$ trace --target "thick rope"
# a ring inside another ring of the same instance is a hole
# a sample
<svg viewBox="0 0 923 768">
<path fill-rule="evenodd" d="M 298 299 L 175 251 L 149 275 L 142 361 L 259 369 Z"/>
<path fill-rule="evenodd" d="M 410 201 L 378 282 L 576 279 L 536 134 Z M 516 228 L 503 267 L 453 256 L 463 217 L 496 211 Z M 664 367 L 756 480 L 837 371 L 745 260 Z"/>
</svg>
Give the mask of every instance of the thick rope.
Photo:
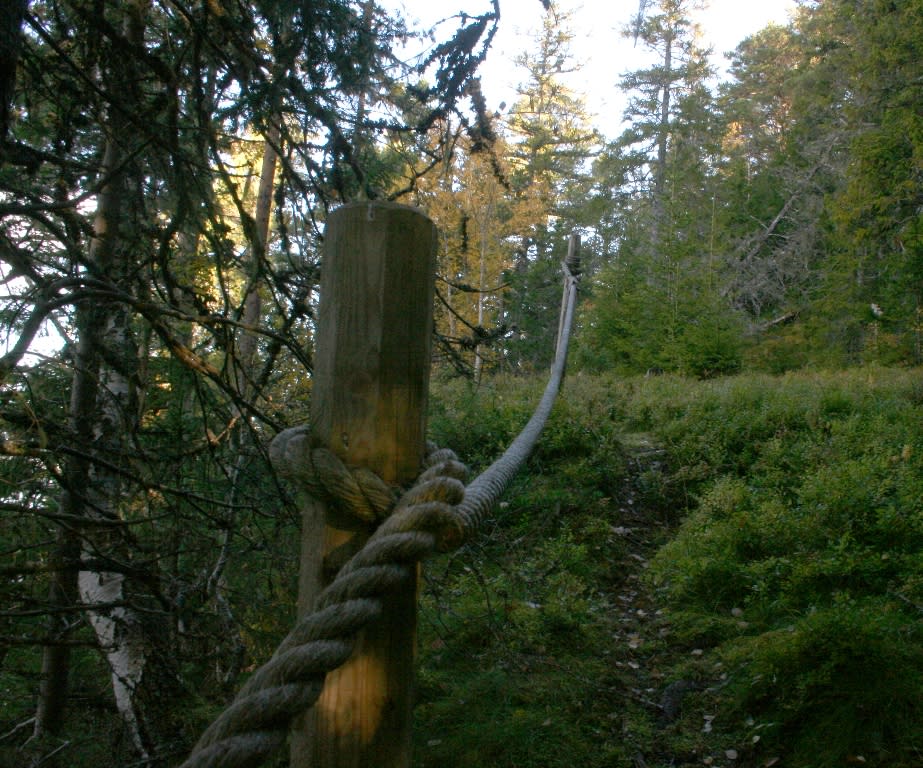
<svg viewBox="0 0 923 768">
<path fill-rule="evenodd" d="M 542 397 L 532 417 L 501 457 L 476 478 L 467 488 L 463 501 L 456 510 L 463 520 L 466 538 L 472 538 L 486 515 L 494 505 L 532 452 L 550 413 L 563 379 L 571 333 L 579 279 L 579 236 L 571 235 L 567 258 L 564 265 L 565 281 L 558 340 L 551 374 Z"/>
<path fill-rule="evenodd" d="M 359 552 L 339 571 L 330 585 L 319 595 L 314 612 L 302 618 L 280 645 L 271 659 L 252 675 L 233 702 L 202 735 L 181 768 L 248 768 L 259 765 L 285 742 L 292 720 L 317 702 L 326 673 L 344 664 L 351 654 L 357 634 L 381 614 L 384 595 L 413 577 L 417 563 L 438 551 L 448 551 L 473 538 L 486 515 L 531 452 L 549 414 L 563 377 L 576 297 L 578 239 L 572 235 L 565 271 L 565 304 L 552 374 L 535 414 L 505 453 L 466 489 L 462 482 L 465 470 L 450 450 L 430 451 L 425 469 L 413 487 L 405 493 Z M 323 471 L 336 464 L 329 460 L 326 449 L 310 447 L 306 431 L 291 429 L 273 450 L 277 456 L 310 455 L 310 465 Z M 306 475 L 312 470 L 290 470 L 291 474 L 326 496 L 333 495 L 332 487 L 347 486 L 347 495 L 356 498 L 351 482 L 340 477 L 328 483 Z M 362 492 L 361 510 L 374 510 L 372 520 L 388 512 L 374 506 Z M 294 466 L 289 460 L 283 460 L 279 466 Z M 342 466 L 344 474 L 356 474 Z"/>
<path fill-rule="evenodd" d="M 270 457 L 282 476 L 308 491 L 313 497 L 346 514 L 365 522 L 378 522 L 386 517 L 397 503 L 397 496 L 393 489 L 372 471 L 363 467 L 349 468 L 329 449 L 312 443 L 308 427 L 297 427 L 283 432 L 275 438 L 270 446 Z"/>
<path fill-rule="evenodd" d="M 229 708 L 204 732 L 182 768 L 258 766 L 284 742 L 292 719 L 315 703 L 321 691 L 325 674 L 343 664 L 350 656 L 357 633 L 382 613 L 382 596 L 413 576 L 413 565 L 434 552 L 452 549 L 463 542 L 463 528 L 454 508 L 464 497 L 464 486 L 458 476 L 465 468 L 442 450 L 435 455 L 437 463 L 430 465 L 364 546 L 339 572 L 333 581 L 319 596 L 314 612 L 304 617 L 283 641 L 271 659 L 252 675 Z"/>
</svg>

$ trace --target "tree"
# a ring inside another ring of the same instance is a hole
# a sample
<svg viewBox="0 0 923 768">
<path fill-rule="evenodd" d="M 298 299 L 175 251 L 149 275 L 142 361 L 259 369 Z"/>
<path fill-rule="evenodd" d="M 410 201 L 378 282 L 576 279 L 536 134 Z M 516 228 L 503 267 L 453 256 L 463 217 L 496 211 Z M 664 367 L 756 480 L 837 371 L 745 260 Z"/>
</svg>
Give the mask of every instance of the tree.
<svg viewBox="0 0 923 768">
<path fill-rule="evenodd" d="M 432 143 L 450 147 L 438 172 L 420 180 L 414 200 L 438 226 L 440 242 L 437 257 L 437 300 L 435 315 L 440 362 L 448 362 L 460 373 L 477 376 L 491 363 L 489 349 L 507 333 L 501 319 L 506 295 L 503 273 L 510 266 L 510 249 L 508 241 L 508 183 L 507 144 L 495 132 L 492 122 L 453 126 L 444 122 L 432 136 Z M 476 98 L 482 98 L 475 84 Z"/>
<path fill-rule="evenodd" d="M 657 12 L 639 19 L 634 27 L 625 28 L 624 37 L 635 36 L 656 58 L 653 66 L 626 74 L 621 80 L 621 88 L 633 94 L 626 110 L 625 119 L 631 121 L 631 127 L 618 142 L 625 149 L 630 149 L 636 163 L 645 170 L 649 180 L 652 205 L 652 241 L 656 246 L 659 231 L 663 227 L 668 184 L 670 152 L 676 150 L 675 124 L 683 102 L 702 94 L 704 82 L 712 75 L 707 59 L 708 52 L 698 45 L 698 29 L 689 16 L 690 11 L 702 4 L 693 0 L 661 0 L 657 5 Z"/>
<path fill-rule="evenodd" d="M 914 0 L 898 3 L 872 2 L 853 3 L 835 2 L 818 9 L 807 28 L 829 51 L 829 66 L 838 68 L 849 85 L 842 117 L 846 122 L 850 161 L 845 168 L 845 180 L 829 203 L 835 268 L 828 271 L 828 289 L 848 299 L 839 309 L 862 331 L 863 359 L 900 360 L 919 364 L 923 358 L 923 223 L 920 213 L 923 202 L 919 159 L 923 143 L 923 123 L 917 107 L 923 94 L 923 66 L 916 51 L 923 32 L 923 3 Z"/>
<path fill-rule="evenodd" d="M 633 371 L 654 368 L 708 375 L 736 370 L 740 363 L 739 325 L 723 298 L 719 274 L 722 257 L 716 223 L 717 192 L 714 183 L 719 156 L 720 129 L 708 83 L 711 74 L 706 51 L 698 46 L 698 31 L 688 15 L 695 5 L 686 1 L 662 0 L 652 15 L 639 18 L 624 34 L 639 39 L 654 57 L 652 66 L 624 75 L 621 86 L 633 93 L 626 114 L 632 125 L 607 151 L 598 166 L 597 196 L 608 196 L 618 207 L 609 218 L 613 252 L 599 277 L 591 304 L 585 308 L 584 354 L 598 363 Z"/>
<path fill-rule="evenodd" d="M 518 88 L 519 97 L 506 118 L 510 137 L 509 184 L 512 198 L 508 226 L 515 240 L 514 268 L 508 278 L 511 288 L 506 308 L 506 324 L 516 330 L 505 350 L 507 362 L 515 368 L 546 364 L 551 360 L 554 329 L 547 325 L 548 313 L 559 303 L 558 284 L 559 267 L 570 232 L 582 222 L 581 205 L 589 186 L 588 162 L 598 149 L 599 136 L 591 127 L 582 99 L 564 84 L 563 77 L 579 69 L 569 50 L 574 35 L 568 25 L 570 15 L 551 2 L 533 51 L 522 54 L 516 61 L 527 72 L 527 81 Z"/>
<path fill-rule="evenodd" d="M 196 694 L 222 699 L 243 661 L 239 649 L 265 656 L 287 620 L 285 611 L 265 612 L 268 602 L 292 605 L 293 579 L 278 565 L 295 556 L 281 532 L 297 524 L 292 506 L 269 469 L 264 447 L 275 432 L 304 416 L 317 276 L 316 237 L 328 204 L 372 192 L 365 147 L 382 136 L 426 132 L 440 116 L 454 113 L 490 38 L 497 10 L 463 19 L 456 33 L 438 44 L 413 77 L 414 122 L 401 120 L 407 109 L 392 109 L 396 90 L 377 86 L 396 78 L 390 47 L 404 28 L 367 3 L 361 10 L 346 2 L 177 5 L 140 0 L 122 5 L 50 0 L 12 6 L 3 23 L 15 31 L 0 76 L 5 111 L 0 146 L 0 248 L 5 290 L 0 307 L 8 347 L 0 362 L 2 436 L 0 542 L 13 556 L 1 575 L 9 607 L 2 617 L 2 649 L 16 648 L 0 671 L 4 686 L 21 693 L 1 730 L 22 735 L 33 696 L 26 681 L 42 677 L 34 739 L 25 747 L 38 763 L 69 745 L 69 759 L 101 749 L 122 758 L 166 763 L 196 734 L 185 710 Z M 105 679 L 120 713 L 121 725 L 106 724 L 80 748 L 64 737 L 83 721 L 66 711 L 71 679 L 103 698 Z M 239 148 L 256 142 L 263 170 L 248 171 Z"/>
<path fill-rule="evenodd" d="M 863 4 L 859 13 L 854 3 L 803 4 L 790 28 L 769 28 L 737 48 L 732 71 L 735 77 L 722 96 L 728 126 L 724 180 L 728 203 L 721 221 L 732 245 L 730 294 L 765 336 L 769 359 L 778 352 L 780 365 L 798 364 L 811 355 L 835 363 L 875 358 L 915 360 L 919 343 L 916 318 L 918 272 L 913 248 L 906 248 L 903 242 L 914 242 L 914 214 L 917 197 L 909 158 L 914 155 L 915 119 L 902 103 L 914 89 L 913 41 L 920 25 L 917 4 Z M 791 355 L 791 340 L 807 337 L 808 343 L 799 355 Z"/>
</svg>

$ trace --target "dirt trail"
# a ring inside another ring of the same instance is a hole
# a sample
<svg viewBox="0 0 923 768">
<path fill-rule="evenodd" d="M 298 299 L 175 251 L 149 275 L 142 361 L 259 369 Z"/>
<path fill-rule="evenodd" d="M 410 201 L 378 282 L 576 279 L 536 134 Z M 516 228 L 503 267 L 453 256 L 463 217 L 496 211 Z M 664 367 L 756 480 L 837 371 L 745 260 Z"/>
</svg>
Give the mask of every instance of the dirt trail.
<svg viewBox="0 0 923 768">
<path fill-rule="evenodd" d="M 613 648 L 614 684 L 621 687 L 625 705 L 617 720 L 623 742 L 634 747 L 633 761 L 637 768 L 710 764 L 707 756 L 694 753 L 676 755 L 669 747 L 668 733 L 676 730 L 676 722 L 689 702 L 688 694 L 702 687 L 691 680 L 669 679 L 669 671 L 679 654 L 688 653 L 671 647 L 670 624 L 658 602 L 655 590 L 644 576 L 650 560 L 669 537 L 671 524 L 676 522 L 676 510 L 664 508 L 666 496 L 663 492 L 667 470 L 665 453 L 645 434 L 627 436 L 622 440 L 629 453 L 629 474 L 618 498 L 617 523 L 612 530 L 625 546 L 619 563 L 620 577 L 611 584 L 614 615 Z M 707 716 L 703 714 L 703 728 L 708 726 Z"/>
</svg>

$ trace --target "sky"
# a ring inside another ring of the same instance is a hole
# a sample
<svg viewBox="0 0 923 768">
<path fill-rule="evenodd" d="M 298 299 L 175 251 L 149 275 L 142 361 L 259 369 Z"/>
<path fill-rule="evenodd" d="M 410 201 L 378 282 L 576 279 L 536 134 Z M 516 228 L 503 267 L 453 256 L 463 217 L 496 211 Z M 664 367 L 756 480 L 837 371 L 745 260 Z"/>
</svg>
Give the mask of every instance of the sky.
<svg viewBox="0 0 923 768">
<path fill-rule="evenodd" d="M 584 97 L 595 126 L 607 137 L 613 138 L 621 132 L 625 98 L 617 89 L 617 83 L 623 73 L 644 65 L 640 49 L 634 48 L 631 40 L 621 37 L 620 30 L 636 16 L 640 0 L 557 0 L 561 10 L 572 12 L 572 26 L 575 33 L 572 54 L 582 68 L 567 84 L 574 92 Z M 525 80 L 524 71 L 513 64 L 515 57 L 533 48 L 531 40 L 540 29 L 543 10 L 540 0 L 500 0 L 501 19 L 500 26 L 484 66 L 480 70 L 483 89 L 490 109 L 495 111 L 503 101 L 509 106 L 515 99 L 515 86 Z M 722 54 L 732 50 L 745 38 L 771 23 L 785 24 L 795 7 L 795 0 L 709 0 L 707 9 L 696 14 L 704 35 L 704 45 L 714 48 L 713 65 L 722 72 L 727 62 Z M 386 4 L 404 8 L 407 20 L 429 24 L 444 18 L 456 9 L 479 14 L 489 7 L 489 0 L 387 0 Z"/>
</svg>

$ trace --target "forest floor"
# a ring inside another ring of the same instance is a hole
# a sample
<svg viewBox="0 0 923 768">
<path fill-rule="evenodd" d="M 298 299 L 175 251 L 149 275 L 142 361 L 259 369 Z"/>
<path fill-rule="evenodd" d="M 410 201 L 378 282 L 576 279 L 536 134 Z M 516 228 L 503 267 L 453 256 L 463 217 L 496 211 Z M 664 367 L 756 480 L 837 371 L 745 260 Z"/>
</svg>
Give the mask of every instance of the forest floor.
<svg viewBox="0 0 923 768">
<path fill-rule="evenodd" d="M 649 713 L 658 729 L 667 725 L 682 699 L 669 697 L 670 684 L 664 677 L 661 661 L 665 652 L 664 643 L 671 630 L 651 586 L 643 577 L 649 561 L 669 534 L 669 524 L 664 511 L 645 504 L 644 479 L 662 470 L 663 454 L 646 435 L 634 435 L 623 441 L 629 452 L 629 472 L 617 501 L 617 523 L 612 530 L 625 543 L 615 580 L 610 584 L 614 628 L 612 653 L 616 682 L 613 692 L 632 701 L 636 706 L 624 710 L 621 717 L 613 715 L 614 725 L 618 724 L 621 736 L 636 749 L 632 757 L 638 768 L 643 768 L 651 758 L 648 730 L 627 713 L 636 712 L 638 705 Z"/>
<path fill-rule="evenodd" d="M 462 569 L 476 579 L 478 596 L 469 603 L 459 598 L 475 590 L 437 575 L 429 579 L 439 605 L 444 594 L 455 601 L 438 619 L 441 629 L 435 638 L 423 629 L 422 691 L 415 762 L 419 766 L 526 766 L 537 768 L 570 765 L 615 768 L 677 768 L 706 765 L 716 768 L 747 765 L 733 746 L 716 750 L 707 744 L 713 717 L 708 711 L 706 688 L 720 681 L 720 670 L 706 670 L 702 651 L 676 640 L 654 584 L 645 576 L 650 560 L 669 539 L 683 513 L 682 502 L 669 491 L 670 471 L 665 453 L 648 434 L 620 435 L 625 471 L 585 521 L 553 502 L 547 505 L 558 512 L 521 537 L 503 528 Z M 562 573 L 586 575 L 586 589 L 563 577 Z M 556 598 L 564 611 L 576 610 L 578 619 L 553 613 Z M 549 536 L 554 543 L 534 544 L 559 526 L 567 533 Z M 581 525 L 591 519 L 595 528 L 581 531 Z"/>
</svg>

